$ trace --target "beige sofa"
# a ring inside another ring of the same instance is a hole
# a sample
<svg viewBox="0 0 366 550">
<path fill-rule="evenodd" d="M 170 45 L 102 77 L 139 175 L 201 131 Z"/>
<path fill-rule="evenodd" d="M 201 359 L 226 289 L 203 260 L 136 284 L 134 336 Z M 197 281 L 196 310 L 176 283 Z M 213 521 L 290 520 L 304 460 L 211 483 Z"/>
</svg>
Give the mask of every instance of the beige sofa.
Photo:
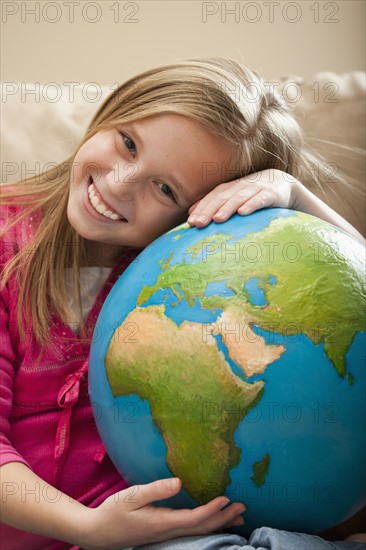
<svg viewBox="0 0 366 550">
<path fill-rule="evenodd" d="M 2 85 L 2 138 L 1 142 L 2 182 L 11 182 L 47 168 L 51 163 L 59 162 L 70 156 L 97 107 L 112 90 L 109 86 L 85 84 L 75 85 L 7 83 Z M 306 80 L 296 76 L 281 77 L 273 85 L 287 97 L 311 145 L 324 156 L 331 167 L 342 169 L 346 174 L 360 182 L 363 196 L 352 194 L 348 188 L 338 188 L 330 204 L 365 235 L 365 222 L 365 120 L 366 74 L 359 71 L 345 74 L 322 73 Z M 366 509 L 362 509 L 354 518 L 323 535 L 330 540 L 339 540 L 353 533 L 364 529 L 366 518 Z"/>
<path fill-rule="evenodd" d="M 33 174 L 67 158 L 77 144 L 94 112 L 114 88 L 93 83 L 83 84 L 71 83 L 67 84 L 13 83 L 2 84 L 2 131 L 1 150 L 3 182 L 10 182 Z M 301 124 L 310 145 L 324 156 L 329 164 L 330 174 L 334 170 L 342 170 L 351 178 L 357 179 L 365 190 L 365 149 L 365 108 L 366 74 L 361 72 L 351 72 L 342 75 L 324 72 L 306 80 L 296 76 L 290 76 L 270 82 L 272 86 L 280 91 L 292 106 L 295 115 Z M 365 194 L 361 195 L 343 186 L 338 186 L 333 197 L 326 197 L 330 204 L 365 235 Z"/>
</svg>

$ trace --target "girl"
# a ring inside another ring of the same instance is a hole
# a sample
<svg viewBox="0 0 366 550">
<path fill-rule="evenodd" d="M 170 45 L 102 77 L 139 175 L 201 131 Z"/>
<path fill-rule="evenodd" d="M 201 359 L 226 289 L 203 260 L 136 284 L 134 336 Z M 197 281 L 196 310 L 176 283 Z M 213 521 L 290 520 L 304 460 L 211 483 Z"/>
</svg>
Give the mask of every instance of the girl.
<svg viewBox="0 0 366 550">
<path fill-rule="evenodd" d="M 243 215 L 268 206 L 293 208 L 316 215 L 361 239 L 361 234 L 298 181 L 310 186 L 319 183 L 311 167 L 320 161 L 305 148 L 302 132 L 280 95 L 268 90 L 258 75 L 229 60 L 213 59 L 187 62 L 151 70 L 126 82 L 108 98 L 94 117 L 79 147 L 69 159 L 46 173 L 3 189 L 2 292 L 1 313 L 1 461 L 3 525 L 2 543 L 5 549 L 73 548 L 118 549 L 191 535 L 199 536 L 243 523 L 244 505 L 220 497 L 194 510 L 173 510 L 153 507 L 153 502 L 177 494 L 181 482 L 173 478 L 130 489 L 111 464 L 96 431 L 87 390 L 87 368 L 91 336 L 100 308 L 114 282 L 140 250 L 162 233 L 187 219 L 191 225 L 202 227 L 211 221 L 222 222 L 236 212 Z M 205 538 L 171 542 L 173 548 L 246 548 L 244 539 L 229 535 L 217 535 Z M 296 548 L 292 533 L 276 533 L 285 538 L 276 547 Z M 327 543 L 316 537 L 316 548 L 328 548 Z M 255 533 L 252 544 L 264 544 Z M 240 90 L 233 98 L 231 90 Z"/>
</svg>

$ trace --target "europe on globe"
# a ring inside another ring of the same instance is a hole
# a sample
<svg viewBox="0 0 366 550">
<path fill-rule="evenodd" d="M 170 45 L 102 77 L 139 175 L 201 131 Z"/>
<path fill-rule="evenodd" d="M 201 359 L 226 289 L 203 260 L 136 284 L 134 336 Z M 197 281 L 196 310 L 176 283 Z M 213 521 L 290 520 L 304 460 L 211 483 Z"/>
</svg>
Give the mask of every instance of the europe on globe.
<svg viewBox="0 0 366 550">
<path fill-rule="evenodd" d="M 361 243 L 336 227 L 307 214 L 278 208 L 261 210 L 243 218 L 237 214 L 221 225 L 213 223 L 200 230 L 183 224 L 154 241 L 131 264 L 111 290 L 98 319 L 90 355 L 89 392 L 98 429 L 112 462 L 132 486 L 171 476 L 180 477 L 183 487 L 179 495 L 162 504 L 174 507 L 194 507 L 221 494 L 246 504 L 245 526 L 237 530 L 246 535 L 262 525 L 315 534 L 344 520 L 365 505 L 366 413 L 366 389 L 365 250 Z"/>
</svg>

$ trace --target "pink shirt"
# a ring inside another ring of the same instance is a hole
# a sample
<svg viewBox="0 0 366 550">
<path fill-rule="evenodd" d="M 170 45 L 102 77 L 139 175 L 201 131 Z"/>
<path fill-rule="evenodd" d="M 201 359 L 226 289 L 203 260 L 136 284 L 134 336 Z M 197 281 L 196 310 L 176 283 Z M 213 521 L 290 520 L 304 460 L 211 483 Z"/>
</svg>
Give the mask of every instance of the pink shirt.
<svg viewBox="0 0 366 550">
<path fill-rule="evenodd" d="M 57 318 L 53 319 L 49 344 L 38 358 L 40 350 L 29 326 L 25 343 L 20 340 L 16 317 L 17 284 L 14 276 L 1 291 L 0 312 L 0 331 L 1 343 L 0 366 L 1 370 L 0 391 L 0 464 L 17 461 L 25 464 L 41 478 L 73 498 L 90 507 L 96 507 L 110 495 L 127 487 L 127 483 L 117 472 L 106 453 L 97 431 L 88 394 L 88 358 L 93 329 L 102 305 L 117 278 L 136 256 L 137 251 L 130 251 L 113 269 L 91 310 L 85 322 L 90 340 L 86 342 L 75 336 L 70 327 Z M 2 524 L 1 529 L 0 546 L 7 550 L 29 550 L 75 548 L 69 544 L 18 530 Z M 38 220 L 36 216 L 24 220 L 7 233 L 1 243 L 1 266 L 14 254 L 14 245 L 25 247 Z M 16 484 L 5 489 L 9 493 L 19 490 L 22 498 L 27 498 L 27 491 L 37 493 L 37 487 L 31 488 Z M 57 502 L 57 494 L 42 495 L 52 503 Z M 17 216 L 17 209 L 6 210 L 6 215 Z M 1 221 L 4 226 L 4 213 Z"/>
</svg>

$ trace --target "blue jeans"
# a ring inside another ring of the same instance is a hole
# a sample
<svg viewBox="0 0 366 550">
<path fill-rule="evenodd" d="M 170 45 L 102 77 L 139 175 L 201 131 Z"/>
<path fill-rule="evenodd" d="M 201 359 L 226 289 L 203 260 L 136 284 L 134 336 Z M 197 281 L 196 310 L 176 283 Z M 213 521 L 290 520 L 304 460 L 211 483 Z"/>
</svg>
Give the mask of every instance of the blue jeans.
<svg viewBox="0 0 366 550">
<path fill-rule="evenodd" d="M 347 541 L 331 542 L 325 540 L 317 536 L 283 531 L 266 527 L 262 527 L 253 532 L 248 541 L 242 537 L 234 534 L 216 534 L 208 536 L 199 536 L 179 538 L 170 541 L 140 546 L 135 548 L 135 550 L 366 550 L 366 544 Z"/>
</svg>

